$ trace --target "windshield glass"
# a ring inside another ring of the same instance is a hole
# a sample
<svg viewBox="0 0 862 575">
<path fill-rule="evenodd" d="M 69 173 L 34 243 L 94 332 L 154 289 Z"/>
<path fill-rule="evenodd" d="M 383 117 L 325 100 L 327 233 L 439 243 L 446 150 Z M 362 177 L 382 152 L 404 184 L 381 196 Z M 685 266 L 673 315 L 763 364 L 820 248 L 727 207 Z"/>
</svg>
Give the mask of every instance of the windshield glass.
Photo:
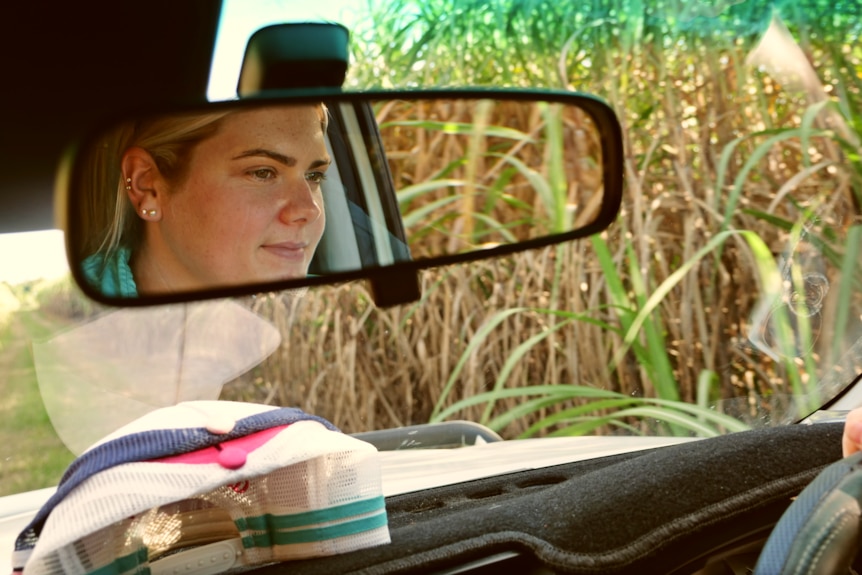
<svg viewBox="0 0 862 575">
<path fill-rule="evenodd" d="M 609 231 L 588 239 L 507 257 L 422 272 L 420 302 L 383 309 L 376 307 L 365 282 L 216 302 L 121 310 L 100 307 L 82 296 L 67 277 L 48 272 L 16 276 L 17 252 L 39 261 L 33 238 L 13 249 L 0 248 L 0 359 L 4 416 L 0 425 L 0 496 L 55 485 L 67 463 L 90 443 L 147 410 L 189 399 L 228 399 L 300 407 L 351 433 L 454 419 L 481 422 L 507 439 L 564 435 L 658 435 L 700 437 L 798 421 L 853 382 L 862 365 L 859 257 L 860 231 L 859 95 L 862 60 L 856 4 L 837 2 L 623 2 L 616 6 L 553 2 L 469 3 L 456 0 L 338 3 L 336 14 L 353 30 L 347 89 L 474 85 L 561 88 L 597 94 L 619 113 L 626 150 L 623 211 Z M 388 152 L 399 159 L 395 191 L 437 175 L 459 157 L 442 153 L 431 142 Z M 422 237 L 423 209 L 441 198 L 428 194 L 403 205 L 406 237 Z M 237 10 L 254 11 L 239 1 L 225 9 L 223 27 L 229 28 Z M 300 18 L 279 2 L 271 21 Z"/>
</svg>

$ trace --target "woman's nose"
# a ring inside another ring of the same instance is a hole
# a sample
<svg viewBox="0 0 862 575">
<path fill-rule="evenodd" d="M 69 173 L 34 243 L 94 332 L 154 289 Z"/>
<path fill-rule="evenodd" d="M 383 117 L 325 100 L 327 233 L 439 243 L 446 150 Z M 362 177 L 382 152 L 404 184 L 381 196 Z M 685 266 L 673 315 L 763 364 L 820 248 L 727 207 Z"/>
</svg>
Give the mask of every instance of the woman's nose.
<svg viewBox="0 0 862 575">
<path fill-rule="evenodd" d="M 313 192 L 308 181 L 304 177 L 300 180 L 289 183 L 286 192 L 286 200 L 280 212 L 279 217 L 282 223 L 289 225 L 312 223 L 320 217 L 322 212 L 322 202 L 318 194 Z"/>
</svg>

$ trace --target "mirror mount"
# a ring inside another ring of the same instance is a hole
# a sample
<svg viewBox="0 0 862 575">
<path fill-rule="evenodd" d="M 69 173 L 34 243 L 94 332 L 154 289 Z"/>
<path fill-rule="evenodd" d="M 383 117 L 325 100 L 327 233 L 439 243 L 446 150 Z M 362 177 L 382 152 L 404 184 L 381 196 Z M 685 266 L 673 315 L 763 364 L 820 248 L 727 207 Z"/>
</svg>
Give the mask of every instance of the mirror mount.
<svg viewBox="0 0 862 575">
<path fill-rule="evenodd" d="M 293 23 L 269 26 L 256 31 L 249 40 L 244 57 L 237 90 L 241 98 L 260 96 L 269 91 L 274 91 L 307 88 L 341 88 L 345 78 L 348 62 L 348 46 L 349 32 L 343 25 L 328 23 Z"/>
<path fill-rule="evenodd" d="M 369 279 L 372 297 L 376 306 L 382 308 L 412 303 L 418 301 L 421 297 L 421 289 L 417 269 L 395 269 L 383 269 L 378 273 L 374 273 Z"/>
</svg>

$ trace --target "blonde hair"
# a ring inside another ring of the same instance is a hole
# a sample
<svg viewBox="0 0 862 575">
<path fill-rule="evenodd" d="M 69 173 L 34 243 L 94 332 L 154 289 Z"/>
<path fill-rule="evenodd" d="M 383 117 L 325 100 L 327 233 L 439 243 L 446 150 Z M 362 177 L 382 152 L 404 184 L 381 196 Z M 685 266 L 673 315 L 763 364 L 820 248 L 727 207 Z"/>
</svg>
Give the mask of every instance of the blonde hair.
<svg viewBox="0 0 862 575">
<path fill-rule="evenodd" d="M 109 256 L 121 246 L 134 250 L 139 246 L 143 233 L 143 224 L 128 196 L 121 166 L 123 155 L 131 147 L 140 147 L 150 154 L 161 173 L 169 182 L 181 184 L 188 168 L 188 159 L 196 145 L 216 134 L 223 119 L 236 110 L 226 110 L 212 113 L 159 116 L 123 123 L 100 139 L 91 147 L 79 179 L 79 192 L 76 199 L 76 216 L 80 224 L 77 230 L 85 236 L 75 243 L 78 249 L 77 257 L 81 260 L 97 252 Z M 322 102 L 319 106 L 323 133 L 328 129 L 328 113 Z"/>
<path fill-rule="evenodd" d="M 79 210 L 82 231 L 86 236 L 79 244 L 81 252 L 77 254 L 81 259 L 96 252 L 109 254 L 122 246 L 136 249 L 142 234 L 142 221 L 136 217 L 135 210 L 128 196 L 121 168 L 123 154 L 132 147 L 140 147 L 151 155 L 162 175 L 172 182 L 182 181 L 190 153 L 197 144 L 215 134 L 222 120 L 230 112 L 218 112 L 200 115 L 164 116 L 122 124 L 100 139 L 92 149 L 80 181 Z"/>
</svg>

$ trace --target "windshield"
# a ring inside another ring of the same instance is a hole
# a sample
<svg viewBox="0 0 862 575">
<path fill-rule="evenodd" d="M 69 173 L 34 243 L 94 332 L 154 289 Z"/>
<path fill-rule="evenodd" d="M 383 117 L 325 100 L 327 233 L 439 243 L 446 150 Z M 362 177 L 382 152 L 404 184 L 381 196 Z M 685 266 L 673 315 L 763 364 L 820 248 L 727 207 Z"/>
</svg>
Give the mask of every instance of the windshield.
<svg viewBox="0 0 862 575">
<path fill-rule="evenodd" d="M 51 272 L 17 275 L 13 251 L 44 262 L 34 236 L 0 253 L 0 356 L 3 421 L 0 425 L 0 496 L 55 485 L 74 453 L 147 410 L 192 398 L 237 400 L 296 407 L 325 418 L 350 433 L 454 419 L 483 423 L 506 439 L 575 435 L 657 435 L 701 437 L 799 421 L 853 382 L 862 364 L 858 254 L 860 239 L 859 91 L 862 56 L 854 2 L 661 2 L 606 4 L 543 2 L 480 3 L 394 0 L 338 5 L 352 30 L 352 56 L 347 89 L 468 85 L 561 88 L 596 94 L 611 104 L 621 119 L 626 150 L 623 211 L 609 231 L 587 239 L 517 255 L 422 272 L 420 301 L 387 309 L 376 308 L 367 285 L 361 282 L 217 302 L 128 310 L 103 308 L 82 297 L 68 276 Z M 398 163 L 396 191 L 434 176 L 458 158 L 429 145 L 389 151 Z M 406 237 L 420 237 L 429 220 L 418 216 L 440 197 L 428 195 L 403 202 Z M 273 20 L 295 17 L 281 5 Z"/>
</svg>

